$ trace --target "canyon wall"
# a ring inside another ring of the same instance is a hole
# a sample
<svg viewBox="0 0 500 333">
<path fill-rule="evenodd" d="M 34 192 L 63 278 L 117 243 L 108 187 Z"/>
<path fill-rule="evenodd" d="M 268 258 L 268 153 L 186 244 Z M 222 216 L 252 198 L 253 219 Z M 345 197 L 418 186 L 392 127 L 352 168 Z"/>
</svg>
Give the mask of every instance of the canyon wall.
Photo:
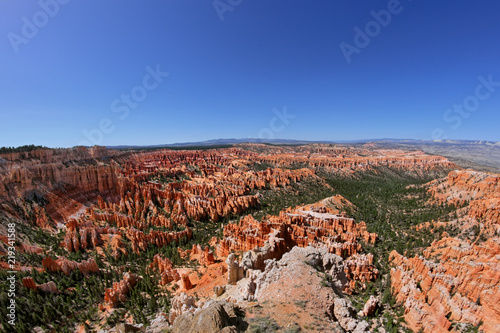
<svg viewBox="0 0 500 333">
<path fill-rule="evenodd" d="M 422 330 L 426 332 L 446 332 L 451 329 L 459 331 L 464 323 L 478 328 L 486 332 L 497 332 L 500 325 L 500 265 L 499 210 L 500 190 L 499 186 L 500 175 L 466 170 L 450 172 L 448 176 L 428 183 L 429 191 L 432 195 L 431 203 L 441 203 L 456 204 L 460 206 L 458 218 L 448 223 L 458 228 L 458 234 L 455 238 L 444 234 L 442 239 L 434 241 L 431 246 L 423 251 L 423 256 L 407 258 L 396 252 L 392 252 L 390 258 L 392 266 L 391 273 L 392 289 L 397 301 L 405 307 L 405 320 L 414 331 Z M 472 237 L 470 232 L 475 227 L 479 232 Z"/>
<path fill-rule="evenodd" d="M 29 152 L 0 155 L 0 204 L 2 216 L 23 221 L 61 236 L 60 248 L 47 250 L 30 244 L 18 246 L 18 250 L 45 254 L 36 268 L 54 274 L 70 275 L 76 270 L 87 276 L 91 274 L 106 274 L 113 260 L 125 261 L 126 257 L 141 258 L 148 252 L 147 272 L 159 272 L 161 289 L 175 292 L 177 287 L 187 293 L 205 292 L 204 283 L 221 296 L 232 286 L 239 291 L 227 296 L 250 301 L 274 297 L 268 291 L 279 290 L 288 281 L 280 275 L 285 272 L 298 273 L 300 277 L 314 274 L 314 282 L 332 283 L 321 288 L 314 311 L 326 312 L 349 331 L 352 325 L 366 330 L 367 322 L 340 315 L 353 310 L 351 305 L 333 295 L 333 286 L 340 295 L 356 293 L 379 276 L 372 255 L 363 252 L 362 243 L 377 244 L 378 235 L 368 232 L 365 222 L 348 218 L 342 209 L 354 206 L 339 194 L 316 203 L 283 209 L 279 214 L 256 220 L 250 215 L 240 217 L 253 209 L 260 209 L 261 199 L 270 193 L 280 193 L 316 184 L 334 192 L 320 176 L 325 173 L 355 178 L 359 172 L 407 174 L 417 176 L 441 173 L 457 167 L 445 158 L 416 152 L 322 145 L 280 147 L 255 144 L 242 144 L 235 148 L 199 150 L 162 150 L 135 152 L 114 151 L 104 148 L 42 149 Z M 425 252 L 425 257 L 407 258 L 393 252 L 391 259 L 394 266 L 392 281 L 396 298 L 405 305 L 407 320 L 417 329 L 448 329 L 454 320 L 476 324 L 482 321 L 487 329 L 496 323 L 490 319 L 498 317 L 494 305 L 498 300 L 497 267 L 498 245 L 492 238 L 486 243 L 455 244 L 455 237 L 437 242 Z M 449 178 L 429 184 L 435 203 L 447 202 L 464 205 L 463 219 L 476 220 L 485 236 L 492 236 L 498 223 L 498 177 L 450 173 Z M 128 272 L 125 265 L 118 268 L 121 277 L 105 290 L 100 308 L 107 311 L 125 301 L 141 277 Z M 221 221 L 225 224 L 221 239 L 213 238 L 210 247 L 194 245 L 188 250 L 176 249 L 182 258 L 199 263 L 196 274 L 190 267 L 174 267 L 175 257 L 167 258 L 162 256 L 207 230 L 217 230 Z M 23 287 L 59 293 L 53 282 L 37 285 L 32 278 L 24 277 Z M 88 260 L 73 261 L 64 258 L 64 252 L 80 255 Z M 295 281 L 296 293 L 308 293 L 301 281 Z M 164 248 L 165 252 L 149 257 L 151 248 Z M 373 299 L 365 312 L 373 312 L 377 302 Z M 474 267 L 474 273 L 466 276 L 466 267 Z M 443 261 L 440 269 L 432 265 L 434 261 Z M 18 267 L 24 271 L 34 267 Z M 0 237 L 3 245 L 9 240 Z M 100 260 L 89 259 L 95 254 Z"/>
<path fill-rule="evenodd" d="M 231 253 L 252 251 L 243 257 L 242 264 L 249 269 L 264 269 L 266 259 L 279 259 L 295 246 L 302 247 L 312 246 L 343 258 L 343 269 L 349 281 L 343 288 L 344 292 L 351 293 L 359 282 L 362 287 L 367 282 L 376 279 L 379 273 L 373 265 L 373 256 L 361 254 L 362 248 L 358 239 L 374 244 L 377 238 L 376 234 L 367 232 L 365 222 L 356 223 L 338 210 L 326 206 L 325 203 L 330 202 L 329 198 L 315 204 L 286 209 L 277 216 L 268 216 L 261 221 L 257 221 L 250 215 L 241 218 L 238 224 L 229 224 L 224 227 L 223 236 L 216 248 L 216 256 L 221 257 L 226 257 Z"/>
</svg>

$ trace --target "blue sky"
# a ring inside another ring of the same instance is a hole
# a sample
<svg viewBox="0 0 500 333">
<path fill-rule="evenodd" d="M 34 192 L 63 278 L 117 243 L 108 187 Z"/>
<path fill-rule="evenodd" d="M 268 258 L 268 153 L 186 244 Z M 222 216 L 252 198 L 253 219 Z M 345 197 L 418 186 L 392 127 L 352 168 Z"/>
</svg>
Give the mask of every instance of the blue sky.
<svg viewBox="0 0 500 333">
<path fill-rule="evenodd" d="M 157 0 L 143 1 L 121 0 L 50 0 L 30 1 L 0 0 L 0 107 L 1 117 L 0 146 L 39 144 L 54 147 L 68 147 L 80 144 L 118 145 L 123 144 L 145 145 L 224 138 L 266 137 L 315 140 L 347 140 L 372 138 L 457 139 L 477 139 L 499 141 L 500 107 L 500 3 L 483 1 L 393 1 L 220 0 L 215 1 Z"/>
</svg>

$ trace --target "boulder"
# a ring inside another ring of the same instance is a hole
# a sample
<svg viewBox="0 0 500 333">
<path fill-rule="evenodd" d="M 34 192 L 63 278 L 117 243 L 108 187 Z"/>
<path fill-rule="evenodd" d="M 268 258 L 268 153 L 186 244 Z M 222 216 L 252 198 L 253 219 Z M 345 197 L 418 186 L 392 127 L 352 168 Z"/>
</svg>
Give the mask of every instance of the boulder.
<svg viewBox="0 0 500 333">
<path fill-rule="evenodd" d="M 238 332 L 237 327 L 242 325 L 241 318 L 238 318 L 237 313 L 238 312 L 234 304 L 223 301 L 217 302 L 209 302 L 201 309 L 195 312 L 194 314 L 190 312 L 185 313 L 176 319 L 173 324 L 173 333 L 227 333 Z"/>
<path fill-rule="evenodd" d="M 363 308 L 362 312 L 364 316 L 369 316 L 373 315 L 375 311 L 378 307 L 380 302 L 380 299 L 379 298 L 374 296 L 375 295 L 371 295 L 367 302 L 365 304 Z"/>
</svg>

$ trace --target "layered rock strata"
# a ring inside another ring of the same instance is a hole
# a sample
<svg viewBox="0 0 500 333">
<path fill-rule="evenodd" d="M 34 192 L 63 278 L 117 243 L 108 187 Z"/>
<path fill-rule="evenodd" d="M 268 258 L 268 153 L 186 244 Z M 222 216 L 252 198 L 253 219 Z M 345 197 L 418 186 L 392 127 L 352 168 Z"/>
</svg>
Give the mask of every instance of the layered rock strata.
<svg viewBox="0 0 500 333">
<path fill-rule="evenodd" d="M 447 332 L 452 326 L 463 325 L 478 327 L 485 332 L 497 332 L 500 325 L 500 312 L 498 306 L 500 302 L 500 239 L 497 235 L 500 221 L 498 216 L 500 195 L 499 185 L 500 175 L 465 170 L 450 172 L 447 177 L 433 181 L 428 186 L 432 197 L 431 202 L 453 204 L 460 206 L 458 219 L 440 225 L 453 224 L 458 230 L 459 236 L 450 237 L 445 233 L 442 238 L 433 242 L 431 246 L 423 251 L 423 256 L 407 258 L 394 251 L 389 255 L 392 263 L 391 276 L 392 289 L 397 301 L 405 307 L 405 321 L 415 331 L 422 330 L 426 332 Z M 470 232 L 472 226 L 476 226 L 480 232 L 471 239 Z"/>
</svg>

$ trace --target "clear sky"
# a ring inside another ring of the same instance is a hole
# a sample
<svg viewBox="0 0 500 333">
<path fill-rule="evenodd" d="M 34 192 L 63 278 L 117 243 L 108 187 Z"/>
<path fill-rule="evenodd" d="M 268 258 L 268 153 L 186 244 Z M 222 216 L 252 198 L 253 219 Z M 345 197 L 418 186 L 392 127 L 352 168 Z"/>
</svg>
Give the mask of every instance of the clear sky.
<svg viewBox="0 0 500 333">
<path fill-rule="evenodd" d="M 38 1 L 2 0 L 0 4 L 0 109 L 1 115 L 0 146 L 35 144 L 57 147 L 68 147 L 80 144 L 118 145 L 122 144 L 145 145 L 227 138 L 267 137 L 314 140 L 346 140 L 375 138 L 464 139 L 500 140 L 500 3 L 496 1 L 466 1 L 404 0 L 398 1 L 268 0 L 148 0 L 42 0 Z"/>
</svg>

